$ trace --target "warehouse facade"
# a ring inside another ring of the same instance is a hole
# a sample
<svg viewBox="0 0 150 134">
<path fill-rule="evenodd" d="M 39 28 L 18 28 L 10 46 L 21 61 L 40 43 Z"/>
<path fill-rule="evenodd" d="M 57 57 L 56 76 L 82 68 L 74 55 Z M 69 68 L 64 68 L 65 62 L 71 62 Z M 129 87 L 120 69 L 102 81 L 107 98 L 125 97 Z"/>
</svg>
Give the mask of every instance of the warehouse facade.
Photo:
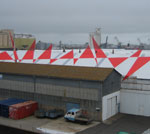
<svg viewBox="0 0 150 134">
<path fill-rule="evenodd" d="M 135 77 L 131 77 L 122 82 L 121 85 L 121 87 L 120 98 L 121 96 L 120 103 L 121 104 L 120 111 L 122 113 L 136 115 L 145 116 L 150 117 L 150 80 L 148 79 L 139 79 Z"/>
<path fill-rule="evenodd" d="M 14 97 L 31 100 L 31 99 L 39 102 L 40 106 L 48 109 L 51 108 L 60 108 L 66 111 L 72 108 L 82 108 L 87 110 L 95 120 L 103 120 L 103 116 L 102 112 L 108 113 L 108 117 L 110 117 L 118 112 L 117 107 L 119 102 L 118 93 L 120 91 L 121 81 L 121 76 L 118 72 L 111 68 L 103 68 L 81 67 L 68 66 L 50 65 L 46 65 L 18 63 L 0 63 L 0 97 L 3 98 Z M 103 106 L 105 99 L 109 107 L 109 103 L 115 102 L 113 108 L 111 104 L 109 111 L 103 111 Z M 115 100 L 113 99 L 115 96 Z M 113 112 L 111 111 L 116 110 Z"/>
</svg>

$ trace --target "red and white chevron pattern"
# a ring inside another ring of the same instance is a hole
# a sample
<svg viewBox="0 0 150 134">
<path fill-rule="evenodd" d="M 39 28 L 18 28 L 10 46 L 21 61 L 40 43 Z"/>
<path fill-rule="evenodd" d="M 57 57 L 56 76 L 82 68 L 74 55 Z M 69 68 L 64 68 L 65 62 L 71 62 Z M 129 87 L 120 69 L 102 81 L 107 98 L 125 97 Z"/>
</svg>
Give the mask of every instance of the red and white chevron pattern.
<svg viewBox="0 0 150 134">
<path fill-rule="evenodd" d="M 140 50 L 115 50 L 115 52 L 113 55 L 111 49 L 107 49 L 103 50 L 99 47 L 94 38 L 92 38 L 94 49 L 91 49 L 89 45 L 86 49 L 81 50 L 80 54 L 78 50 L 66 50 L 66 52 L 62 52 L 62 50 L 54 50 L 52 49 L 52 45 L 50 45 L 48 49 L 44 51 L 42 50 L 35 50 L 35 40 L 32 44 L 29 50 L 27 51 L 20 50 L 16 51 L 17 50 L 11 51 L 1 51 L 0 54 L 0 61 L 7 62 L 14 62 L 16 61 L 20 63 L 24 63 L 45 64 L 49 64 L 66 65 L 81 66 L 102 67 L 112 67 L 114 68 L 124 76 L 124 80 L 131 76 L 134 76 L 139 78 L 150 79 L 150 54 L 148 54 L 150 51 Z M 12 38 L 11 37 L 13 46 L 14 48 L 14 43 Z M 146 55 L 148 56 L 143 56 Z"/>
</svg>

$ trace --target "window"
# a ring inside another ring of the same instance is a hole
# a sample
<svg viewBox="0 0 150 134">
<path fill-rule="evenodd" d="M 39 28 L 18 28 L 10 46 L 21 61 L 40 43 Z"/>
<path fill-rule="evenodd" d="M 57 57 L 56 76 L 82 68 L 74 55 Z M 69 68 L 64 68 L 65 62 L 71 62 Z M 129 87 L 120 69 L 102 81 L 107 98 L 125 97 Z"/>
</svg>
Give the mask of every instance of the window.
<svg viewBox="0 0 150 134">
<path fill-rule="evenodd" d="M 67 114 L 71 114 L 69 111 Z"/>
</svg>

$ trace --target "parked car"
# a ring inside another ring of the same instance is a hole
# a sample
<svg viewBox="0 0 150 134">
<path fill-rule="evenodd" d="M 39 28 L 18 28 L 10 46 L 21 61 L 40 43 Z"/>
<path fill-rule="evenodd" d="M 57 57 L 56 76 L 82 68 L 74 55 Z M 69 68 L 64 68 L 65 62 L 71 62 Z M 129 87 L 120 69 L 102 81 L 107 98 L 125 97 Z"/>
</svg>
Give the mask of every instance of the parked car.
<svg viewBox="0 0 150 134">
<path fill-rule="evenodd" d="M 74 108 L 70 110 L 65 114 L 64 118 L 68 121 L 76 122 L 88 124 L 93 121 L 92 120 L 92 119 L 89 115 L 86 110 L 78 109 Z"/>
<path fill-rule="evenodd" d="M 46 117 L 48 118 L 52 118 L 52 119 L 64 116 L 64 111 L 60 109 L 52 109 L 54 110 L 50 110 L 46 112 Z"/>
</svg>

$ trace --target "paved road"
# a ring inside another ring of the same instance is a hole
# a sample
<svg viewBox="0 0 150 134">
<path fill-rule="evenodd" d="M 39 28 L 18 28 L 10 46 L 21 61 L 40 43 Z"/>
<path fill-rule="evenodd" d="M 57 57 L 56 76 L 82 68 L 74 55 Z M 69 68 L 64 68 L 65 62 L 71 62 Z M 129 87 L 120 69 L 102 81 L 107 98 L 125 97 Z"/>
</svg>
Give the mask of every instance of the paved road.
<svg viewBox="0 0 150 134">
<path fill-rule="evenodd" d="M 141 134 L 141 133 L 149 128 L 150 128 L 150 117 L 145 117 L 129 115 L 126 115 L 124 116 L 111 124 L 112 125 L 100 124 L 92 128 L 90 128 L 82 132 L 77 133 L 80 134 L 115 134 L 120 131 L 131 132 L 133 132 L 137 134 Z"/>
<path fill-rule="evenodd" d="M 36 134 L 34 133 L 29 132 L 16 129 L 3 126 L 0 126 L 0 134 Z"/>
<path fill-rule="evenodd" d="M 141 134 L 141 133 L 149 128 L 150 128 L 150 117 L 145 117 L 129 115 L 126 115 L 124 116 L 111 124 L 112 125 L 107 125 L 102 123 L 92 128 L 90 128 L 84 131 L 77 133 L 80 134 L 115 134 L 120 131 L 131 132 L 133 132 L 137 134 Z M 15 129 L 2 126 L 0 126 L 0 134 L 34 134 L 36 133 L 32 133 L 20 130 Z"/>
</svg>

